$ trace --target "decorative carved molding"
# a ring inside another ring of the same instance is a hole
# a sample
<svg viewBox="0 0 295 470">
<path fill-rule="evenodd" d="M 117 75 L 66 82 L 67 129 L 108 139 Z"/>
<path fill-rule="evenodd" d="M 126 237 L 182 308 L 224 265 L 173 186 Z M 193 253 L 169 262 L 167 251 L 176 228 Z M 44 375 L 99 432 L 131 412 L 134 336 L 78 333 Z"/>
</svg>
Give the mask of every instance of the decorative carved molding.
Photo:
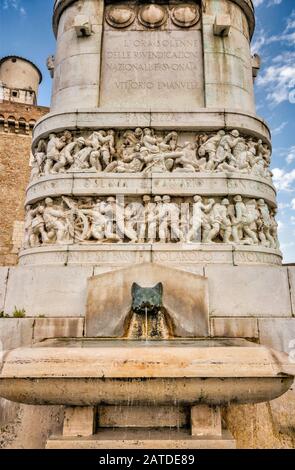
<svg viewBox="0 0 295 470">
<path fill-rule="evenodd" d="M 200 19 L 200 11 L 199 7 L 195 4 L 191 3 L 182 4 L 175 6 L 172 10 L 171 14 L 171 18 L 174 24 L 181 27 L 190 27 L 196 24 Z"/>
<path fill-rule="evenodd" d="M 210 173 L 246 174 L 271 180 L 272 175 L 269 169 L 271 154 L 270 148 L 260 140 L 241 135 L 237 130 L 227 131 L 223 130 L 213 133 L 191 134 L 172 132 L 155 132 L 152 128 L 137 129 L 118 132 L 111 130 L 98 130 L 93 132 L 77 133 L 66 131 L 61 134 L 50 134 L 47 140 L 40 139 L 34 152 L 31 181 L 37 180 L 40 176 L 68 172 L 103 173 L 183 173 L 205 172 Z"/>
<path fill-rule="evenodd" d="M 138 18 L 140 23 L 149 28 L 155 28 L 159 27 L 164 24 L 168 17 L 168 10 L 164 6 L 153 4 L 147 4 L 139 7 Z"/>
<path fill-rule="evenodd" d="M 277 233 L 277 224 L 275 220 L 276 210 L 269 207 L 263 199 L 244 198 L 239 195 L 229 198 L 203 198 L 198 195 L 191 198 L 146 195 L 142 197 L 125 198 L 121 197 L 103 197 L 99 199 L 94 197 L 67 197 L 49 198 L 27 207 L 24 248 L 28 249 L 44 245 L 52 245 L 102 243 L 180 243 L 228 244 L 258 246 L 274 249 L 279 249 Z"/>
<path fill-rule="evenodd" d="M 130 25 L 134 22 L 136 15 L 134 9 L 130 8 L 128 4 L 113 4 L 107 8 L 106 13 L 106 20 L 109 25 L 118 28 L 124 28 Z"/>
<path fill-rule="evenodd" d="M 172 21 L 172 23 L 178 27 L 187 28 L 194 26 L 199 22 L 201 14 L 200 11 L 200 5 L 192 1 L 174 5 L 162 4 L 149 3 L 143 5 L 138 2 L 134 2 L 133 4 L 118 4 L 114 3 L 106 7 L 105 19 L 108 24 L 109 25 L 114 28 L 126 28 L 134 23 L 135 19 L 140 23 L 136 26 L 143 26 L 150 29 L 158 28 L 168 23 L 168 19 Z"/>
</svg>

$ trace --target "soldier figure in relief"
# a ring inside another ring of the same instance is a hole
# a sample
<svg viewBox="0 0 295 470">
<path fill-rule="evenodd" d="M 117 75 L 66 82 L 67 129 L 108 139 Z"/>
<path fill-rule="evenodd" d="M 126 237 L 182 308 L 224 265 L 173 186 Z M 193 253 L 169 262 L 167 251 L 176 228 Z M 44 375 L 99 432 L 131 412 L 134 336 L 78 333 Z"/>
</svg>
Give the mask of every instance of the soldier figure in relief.
<svg viewBox="0 0 295 470">
<path fill-rule="evenodd" d="M 74 161 L 71 167 L 71 170 L 80 171 L 81 171 L 85 170 L 89 168 L 89 158 L 92 151 L 92 147 L 90 146 L 86 146 L 86 142 L 84 138 L 83 137 L 79 137 L 76 141 L 76 152 L 73 157 Z"/>
<path fill-rule="evenodd" d="M 149 221 L 150 212 L 152 208 L 153 205 L 151 201 L 151 196 L 147 195 L 143 195 L 143 205 L 141 209 L 138 214 L 137 227 L 138 239 L 138 243 L 145 243 L 148 233 L 148 228 L 150 220 Z"/>
<path fill-rule="evenodd" d="M 111 163 L 107 166 L 105 170 L 106 172 L 127 173 L 136 173 L 141 172 L 145 164 L 143 152 L 140 151 L 140 144 L 136 144 L 134 148 L 134 152 L 125 156 L 124 155 L 122 160 L 118 160 Z"/>
<path fill-rule="evenodd" d="M 216 161 L 216 156 L 217 150 L 221 140 L 225 135 L 225 130 L 221 130 L 217 132 L 217 134 L 209 138 L 199 147 L 198 151 L 198 155 L 201 157 L 206 157 L 207 154 L 208 156 L 206 167 L 206 170 L 210 171 L 214 170 L 215 165 Z"/>
<path fill-rule="evenodd" d="M 258 209 L 260 214 L 259 227 L 259 237 L 262 243 L 265 247 L 269 247 L 274 248 L 276 247 L 276 243 L 271 233 L 271 231 L 273 228 L 273 224 L 269 209 L 267 205 L 264 200 L 265 199 L 259 199 L 258 202 Z"/>
<path fill-rule="evenodd" d="M 57 244 L 65 244 L 68 240 L 68 226 L 65 211 L 59 207 L 55 207 L 51 198 L 45 198 L 45 206 L 43 216 L 47 233 L 50 239 L 55 239 Z"/>
<path fill-rule="evenodd" d="M 27 208 L 26 218 L 25 223 L 25 227 L 24 248 L 28 248 L 38 246 L 43 243 L 48 243 L 49 241 L 45 228 L 45 223 L 43 217 L 44 210 L 44 206 L 39 205 L 34 209 L 29 205 Z"/>
<path fill-rule="evenodd" d="M 193 203 L 192 224 L 187 236 L 187 242 L 202 242 L 202 232 L 203 234 L 203 238 L 207 239 L 211 227 L 208 219 L 208 215 L 215 203 L 215 199 L 209 199 L 207 204 L 203 203 L 201 196 L 197 195 L 193 197 Z"/>
<path fill-rule="evenodd" d="M 253 228 L 253 223 L 255 222 L 253 211 L 249 212 L 247 208 L 240 195 L 234 196 L 235 208 L 235 215 L 232 219 L 232 233 L 234 242 L 238 244 L 258 244 L 258 239 L 256 234 Z"/>
<path fill-rule="evenodd" d="M 72 135 L 69 131 L 65 131 L 64 133 L 65 145 L 60 152 L 58 161 L 54 164 L 50 172 L 53 173 L 65 172 L 66 166 L 73 163 L 74 161 L 72 154 L 73 153 L 75 152 L 77 146 L 75 141 L 73 141 L 72 136 Z"/>
<path fill-rule="evenodd" d="M 230 243 L 230 239 L 232 231 L 231 222 L 229 217 L 228 210 L 229 203 L 228 199 L 224 199 L 219 203 L 215 203 L 212 208 L 209 215 L 209 222 L 211 226 L 210 230 L 204 237 L 204 243 L 212 243 L 219 235 L 224 243 Z"/>
<path fill-rule="evenodd" d="M 164 243 L 174 241 L 184 241 L 184 237 L 182 232 L 180 228 L 180 208 L 178 204 L 171 202 L 171 196 L 165 195 L 162 199 L 163 202 L 159 211 L 159 238 L 161 243 Z"/>
<path fill-rule="evenodd" d="M 200 167 L 198 159 L 196 157 L 196 150 L 194 144 L 188 141 L 189 142 L 185 142 L 181 150 L 182 156 L 175 159 L 175 167 L 174 171 L 177 172 L 191 172 L 200 171 Z"/>
<path fill-rule="evenodd" d="M 37 148 L 34 154 L 33 155 L 31 166 L 32 168 L 31 172 L 30 181 L 35 181 L 41 175 L 43 171 L 43 167 L 46 160 L 46 143 L 44 139 L 40 139 L 38 143 Z"/>
<path fill-rule="evenodd" d="M 101 213 L 101 200 L 97 199 L 94 205 L 91 209 L 82 209 L 83 214 L 88 216 L 90 220 L 90 229 L 87 234 L 86 239 L 93 239 L 98 242 L 102 242 L 105 238 L 106 221 L 106 217 Z"/>
<path fill-rule="evenodd" d="M 117 209 L 116 198 L 112 197 L 107 197 L 106 203 L 100 206 L 101 213 L 105 216 L 106 220 L 105 229 L 105 237 L 107 241 L 114 242 L 118 242 L 122 241 L 117 231 L 116 223 L 117 219 Z"/>
<path fill-rule="evenodd" d="M 49 140 L 47 146 L 46 156 L 46 160 L 44 168 L 44 172 L 46 175 L 50 173 L 55 163 L 59 161 L 60 152 L 65 146 L 67 142 L 65 136 L 63 135 L 59 138 L 53 133 L 49 135 Z"/>
</svg>

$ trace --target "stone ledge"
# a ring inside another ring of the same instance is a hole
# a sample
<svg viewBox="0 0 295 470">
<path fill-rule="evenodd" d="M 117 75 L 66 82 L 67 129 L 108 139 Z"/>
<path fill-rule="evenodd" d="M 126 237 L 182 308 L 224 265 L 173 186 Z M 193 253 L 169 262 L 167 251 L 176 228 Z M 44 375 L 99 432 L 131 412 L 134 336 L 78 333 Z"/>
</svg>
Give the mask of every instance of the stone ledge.
<svg viewBox="0 0 295 470">
<path fill-rule="evenodd" d="M 265 121 L 254 114 L 246 113 L 242 110 L 218 108 L 199 108 L 191 111 L 183 112 L 156 111 L 152 112 L 130 109 L 130 111 L 114 110 L 110 110 L 102 108 L 88 109 L 67 109 L 59 113 L 50 113 L 40 120 L 37 124 L 34 130 L 34 147 L 40 138 L 45 138 L 52 132 L 59 132 L 64 130 L 87 129 L 127 129 L 139 127 L 152 127 L 157 130 L 161 129 L 174 130 L 205 131 L 212 131 L 222 129 L 237 129 L 242 132 L 255 137 L 260 138 L 266 143 L 271 146 L 269 129 Z"/>
<path fill-rule="evenodd" d="M 258 320 L 255 318 L 240 318 L 211 318 L 210 323 L 211 336 L 214 337 L 239 338 L 255 339 L 259 337 L 258 328 Z"/>
<path fill-rule="evenodd" d="M 34 324 L 33 338 L 33 342 L 36 343 L 44 340 L 50 338 L 60 338 L 81 337 L 83 336 L 84 328 L 84 318 L 36 318 Z"/>
<path fill-rule="evenodd" d="M 24 250 L 20 253 L 20 266 L 72 266 L 79 265 L 88 266 L 121 267 L 146 262 L 152 262 L 182 267 L 196 265 L 207 265 L 214 264 L 234 266 L 251 265 L 272 265 L 281 266 L 282 256 L 279 251 L 262 247 L 252 246 L 238 246 L 223 244 L 167 243 L 143 244 L 122 243 L 118 244 L 107 243 L 99 244 L 91 244 L 56 245 L 52 245 Z"/>
<path fill-rule="evenodd" d="M 52 436 L 47 442 L 46 449 L 140 449 L 232 449 L 236 449 L 236 443 L 232 436 L 228 431 L 224 430 L 220 438 L 209 437 L 207 438 L 197 438 L 190 436 L 188 431 L 184 430 L 174 430 L 168 428 L 168 431 L 158 430 L 149 430 L 149 438 L 145 429 L 132 430 L 112 429 L 103 429 L 97 434 L 88 438 L 64 438 L 61 436 Z"/>
<path fill-rule="evenodd" d="M 270 180 L 249 175 L 241 174 L 216 173 L 212 174 L 204 173 L 153 173 L 149 174 L 141 173 L 134 174 L 130 173 L 118 174 L 101 172 L 97 173 L 81 173 L 69 172 L 64 174 L 44 176 L 29 184 L 27 191 L 26 204 L 32 204 L 46 197 L 60 197 L 61 194 L 67 196 L 112 195 L 119 193 L 125 195 L 160 195 L 193 196 L 197 194 L 203 196 L 226 196 L 239 194 L 246 197 L 263 198 L 272 206 L 276 206 L 276 192 L 275 188 Z"/>
</svg>

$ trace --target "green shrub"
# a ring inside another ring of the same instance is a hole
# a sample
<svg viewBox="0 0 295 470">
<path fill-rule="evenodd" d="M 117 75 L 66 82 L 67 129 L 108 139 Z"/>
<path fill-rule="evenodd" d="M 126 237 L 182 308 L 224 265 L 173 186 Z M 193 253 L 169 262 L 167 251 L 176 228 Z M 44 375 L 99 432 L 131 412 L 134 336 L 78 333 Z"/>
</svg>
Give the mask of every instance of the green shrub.
<svg viewBox="0 0 295 470">
<path fill-rule="evenodd" d="M 12 317 L 13 315 L 13 318 L 24 318 L 26 315 L 25 309 L 17 309 L 17 307 L 15 307 Z"/>
</svg>

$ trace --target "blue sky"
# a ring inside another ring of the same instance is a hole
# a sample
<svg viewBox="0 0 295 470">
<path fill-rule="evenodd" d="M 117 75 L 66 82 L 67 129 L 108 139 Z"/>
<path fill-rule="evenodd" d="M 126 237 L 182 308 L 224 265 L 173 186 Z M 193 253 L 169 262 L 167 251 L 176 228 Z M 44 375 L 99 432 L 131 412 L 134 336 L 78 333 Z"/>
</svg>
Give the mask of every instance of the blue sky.
<svg viewBox="0 0 295 470">
<path fill-rule="evenodd" d="M 252 44 L 253 52 L 258 52 L 262 59 L 262 68 L 256 82 L 257 114 L 266 119 L 271 128 L 273 136 L 273 150 L 272 167 L 274 174 L 274 181 L 278 191 L 280 240 L 285 262 L 295 262 L 295 0 L 254 0 L 256 7 L 257 28 Z M 48 56 L 55 51 L 55 42 L 51 27 L 52 6 L 55 0 L 0 0 L 0 57 L 5 55 L 14 54 L 26 57 L 33 61 L 41 69 L 44 78 L 40 89 L 39 104 L 49 106 L 50 98 L 51 81 L 45 63 Z"/>
</svg>

